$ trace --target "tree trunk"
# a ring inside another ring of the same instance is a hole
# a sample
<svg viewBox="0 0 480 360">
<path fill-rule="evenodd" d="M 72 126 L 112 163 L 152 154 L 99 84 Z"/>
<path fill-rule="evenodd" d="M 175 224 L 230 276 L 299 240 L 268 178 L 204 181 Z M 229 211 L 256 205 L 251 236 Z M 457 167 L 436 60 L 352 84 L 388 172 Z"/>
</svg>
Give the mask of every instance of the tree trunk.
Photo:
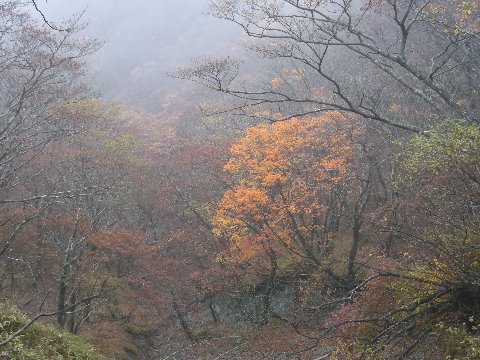
<svg viewBox="0 0 480 360">
<path fill-rule="evenodd" d="M 360 240 L 360 232 L 363 222 L 365 208 L 367 204 L 370 197 L 370 192 L 371 172 L 370 170 L 369 175 L 367 180 L 363 180 L 361 184 L 361 190 L 359 195 L 356 201 L 354 209 L 352 231 L 352 246 L 351 246 L 347 264 L 347 283 L 351 286 L 354 284 L 356 275 L 355 264 L 358 252 Z"/>
<path fill-rule="evenodd" d="M 185 315 L 181 310 L 179 305 L 176 299 L 172 297 L 174 311 L 180 323 L 180 324 L 186 335 L 189 340 L 197 342 L 198 340 L 190 326 L 187 321 L 185 317 Z"/>
</svg>

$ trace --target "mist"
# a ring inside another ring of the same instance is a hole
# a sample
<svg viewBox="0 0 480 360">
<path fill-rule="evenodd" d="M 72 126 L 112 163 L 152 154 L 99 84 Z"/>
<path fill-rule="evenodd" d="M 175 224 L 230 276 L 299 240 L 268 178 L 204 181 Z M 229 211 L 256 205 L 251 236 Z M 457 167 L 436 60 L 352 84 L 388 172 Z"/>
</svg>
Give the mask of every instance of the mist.
<svg viewBox="0 0 480 360">
<path fill-rule="evenodd" d="M 0 0 L 0 359 L 179 359 L 289 360 L 294 359 L 480 359 L 480 117 L 480 11 L 476 0 L 416 0 L 394 1 L 348 0 Z"/>
<path fill-rule="evenodd" d="M 128 0 L 74 1 L 51 0 L 47 2 L 39 2 L 38 7 L 50 22 L 60 25 L 63 20 L 82 13 L 81 21 L 89 24 L 83 33 L 104 42 L 103 47 L 88 60 L 91 71 L 92 81 L 105 99 L 122 103 L 133 107 L 155 112 L 161 109 L 169 94 L 187 86 L 187 83 L 173 79 L 166 74 L 174 72 L 177 67 L 187 65 L 192 58 L 203 56 L 224 56 L 236 54 L 242 50 L 235 41 L 241 36 L 241 32 L 237 27 L 208 15 L 208 0 L 146 0 L 134 1 Z"/>
</svg>

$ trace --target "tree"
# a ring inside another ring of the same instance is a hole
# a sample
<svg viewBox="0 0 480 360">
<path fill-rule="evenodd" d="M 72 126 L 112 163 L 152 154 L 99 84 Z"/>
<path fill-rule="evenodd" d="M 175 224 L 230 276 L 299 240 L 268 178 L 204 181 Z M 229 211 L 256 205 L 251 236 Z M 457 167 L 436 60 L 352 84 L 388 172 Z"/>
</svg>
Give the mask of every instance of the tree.
<svg viewBox="0 0 480 360">
<path fill-rule="evenodd" d="M 82 81 L 85 69 L 81 60 L 99 49 L 99 43 L 85 38 L 79 39 L 78 33 L 83 27 L 78 23 L 80 19 L 72 20 L 72 31 L 62 33 L 52 32 L 44 26 L 38 25 L 27 12 L 23 10 L 20 2 L 8 1 L 0 5 L 1 48 L 0 63 L 1 84 L 0 97 L 0 205 L 4 211 L 11 211 L 18 206 L 29 209 L 28 214 L 12 223 L 10 235 L 1 244 L 0 255 L 5 255 L 19 230 L 31 219 L 37 217 L 52 203 L 63 197 L 77 196 L 89 190 L 83 189 L 64 189 L 53 186 L 46 190 L 34 189 L 35 183 L 48 169 L 32 169 L 32 164 L 49 145 L 81 130 L 84 126 L 83 119 L 74 119 L 65 115 L 62 109 L 67 103 L 72 103 L 88 96 L 88 89 Z"/>
<path fill-rule="evenodd" d="M 200 83 L 210 88 L 236 97 L 240 102 L 234 109 L 254 116 L 256 107 L 270 105 L 274 114 L 280 106 L 286 115 L 282 119 L 316 114 L 334 109 L 355 114 L 360 117 L 415 132 L 421 132 L 425 123 L 436 117 L 450 116 L 476 122 L 476 104 L 478 96 L 473 89 L 478 86 L 479 63 L 476 55 L 479 49 L 478 30 L 474 18 L 478 11 L 473 4 L 447 0 L 431 1 L 409 0 L 405 1 L 357 2 L 350 1 L 336 2 L 312 1 L 268 0 L 257 2 L 246 0 L 224 1 L 211 1 L 210 9 L 214 16 L 233 22 L 242 27 L 246 35 L 257 41 L 246 46 L 264 57 L 292 63 L 305 72 L 302 86 L 306 89 L 318 87 L 324 91 L 317 94 L 306 91 L 301 92 L 267 83 L 256 90 L 248 90 L 241 81 L 236 81 L 241 63 L 232 59 L 211 59 L 180 70 L 177 76 Z M 412 110 L 408 117 L 394 109 L 408 105 Z M 271 116 L 264 116 L 268 121 L 279 121 Z M 447 7 L 453 10 L 447 14 Z"/>
<path fill-rule="evenodd" d="M 42 11 L 38 5 L 36 0 L 30 0 L 29 2 L 31 3 L 36 11 L 42 18 L 44 22 L 47 26 L 53 30 L 61 32 L 68 32 L 73 30 L 73 28 L 71 27 L 65 26 L 67 27 L 63 28 L 58 27 L 50 21 L 48 20 L 43 11 Z"/>
<path fill-rule="evenodd" d="M 322 329 L 320 337 L 335 334 L 342 339 L 334 352 L 334 358 L 362 358 L 366 356 L 377 358 L 459 357 L 467 359 L 478 358 L 478 330 L 480 308 L 478 280 L 479 276 L 478 251 L 478 201 L 479 197 L 478 166 L 480 132 L 477 124 L 462 124 L 450 121 L 430 129 L 430 137 L 417 135 L 410 142 L 403 160 L 403 174 L 397 183 L 402 197 L 394 210 L 386 212 L 383 220 L 387 225 L 386 229 L 400 234 L 403 239 L 402 249 L 404 255 L 397 259 L 380 258 L 369 266 L 369 274 L 358 289 L 340 301 L 343 305 L 335 310 L 327 325 Z M 388 228 L 389 218 L 395 212 L 400 220 L 394 228 Z"/>
<path fill-rule="evenodd" d="M 83 287 L 84 276 L 79 276 L 88 223 L 83 212 L 84 206 L 82 199 L 91 198 L 105 190 L 104 184 L 93 184 L 86 182 L 81 172 L 88 166 L 78 167 L 81 158 L 73 155 L 75 146 L 73 138 L 89 131 L 97 125 L 97 120 L 105 120 L 109 117 L 107 108 L 87 99 L 93 95 L 84 81 L 86 70 L 84 59 L 99 49 L 100 44 L 95 40 L 80 36 L 84 27 L 79 17 L 67 21 L 68 31 L 54 31 L 49 24 L 36 22 L 22 1 L 5 1 L 0 4 L 1 51 L 0 58 L 0 212 L 1 219 L 0 260 L 2 296 L 20 301 L 25 300 L 25 307 L 38 308 L 43 316 L 34 316 L 34 321 L 47 314 L 57 317 L 59 324 L 75 332 L 79 325 L 74 318 L 75 311 L 84 309 L 85 305 L 102 296 L 104 286 Z M 52 306 L 51 299 L 56 297 L 56 311 L 45 312 L 43 308 Z M 9 279 L 11 288 L 8 293 L 4 291 Z"/>
<path fill-rule="evenodd" d="M 347 282 L 325 262 L 335 244 L 335 235 L 339 228 L 340 219 L 345 217 L 345 206 L 356 182 L 355 175 L 358 170 L 355 163 L 360 157 L 360 147 L 354 143 L 361 131 L 356 120 L 344 116 L 336 111 L 319 116 L 301 120 L 295 119 L 270 125 L 262 125 L 248 130 L 247 135 L 232 147 L 230 160 L 224 168 L 232 177 L 232 189 L 226 192 L 219 204 L 213 222 L 217 236 L 227 247 L 221 259 L 227 263 L 256 264 L 257 271 L 263 268 L 268 269 L 269 276 L 267 281 L 264 308 L 265 316 L 269 315 L 271 294 L 278 276 L 288 268 L 303 262 L 320 268 L 343 287 Z"/>
<path fill-rule="evenodd" d="M 342 289 L 301 316 L 301 305 L 293 316 L 277 316 L 313 342 L 312 348 L 328 337 L 344 338 L 332 355 L 341 358 L 389 357 L 414 358 L 422 351 L 433 356 L 462 354 L 473 358 L 478 355 L 462 347 L 446 345 L 453 339 L 446 334 L 451 330 L 471 345 L 478 342 L 478 336 L 465 334 L 477 328 L 477 285 L 472 280 L 478 277 L 476 265 L 468 260 L 476 257 L 477 200 L 474 133 L 478 127 L 479 47 L 478 4 L 451 0 L 355 2 L 269 0 L 261 1 L 239 0 L 213 0 L 210 8 L 213 15 L 238 24 L 250 39 L 245 47 L 270 60 L 275 75 L 251 85 L 242 77 L 241 62 L 230 58 L 202 60 L 178 71 L 178 77 L 193 81 L 238 100 L 230 112 L 277 124 L 291 120 L 309 123 L 314 116 L 336 110 L 366 125 L 359 145 L 363 156 L 360 169 L 349 169 L 356 180 L 344 178 L 346 189 L 358 188 L 357 197 L 346 191 L 354 241 L 350 251 L 339 256 L 347 265 L 347 284 Z M 262 178 L 249 169 L 270 163 L 254 140 L 243 146 L 244 156 L 237 156 L 228 166 L 237 178 L 231 190 L 225 194 L 215 218 L 218 233 L 226 245 L 225 260 L 267 270 L 265 293 L 267 299 L 286 256 L 294 248 L 299 256 L 312 258 L 299 240 L 305 233 L 296 233 L 293 220 L 282 222 L 284 208 L 277 206 L 278 217 L 270 216 L 278 201 L 272 195 L 284 186 L 277 174 Z M 372 238 L 380 239 L 386 233 L 392 236 L 385 241 L 385 255 L 374 244 L 365 261 L 359 261 L 356 246 L 362 244 L 361 230 L 369 205 L 380 228 L 370 229 Z M 413 173 L 407 182 L 398 177 L 399 167 L 393 144 L 403 138 L 411 137 L 411 132 L 419 134 L 408 152 L 405 171 Z M 311 326 L 308 319 L 326 309 L 337 309 L 325 324 Z M 432 345 L 435 333 L 445 339 L 445 347 L 433 349 L 422 347 L 422 342 Z M 269 142 L 259 142 L 266 152 L 280 140 L 271 137 Z M 300 195 L 296 210 L 309 205 L 308 199 Z M 311 192 L 328 187 L 329 179 L 323 179 Z M 310 218 L 297 212 L 308 220 L 300 224 L 308 229 Z M 328 270 L 324 260 L 319 262 L 322 270 Z"/>
</svg>

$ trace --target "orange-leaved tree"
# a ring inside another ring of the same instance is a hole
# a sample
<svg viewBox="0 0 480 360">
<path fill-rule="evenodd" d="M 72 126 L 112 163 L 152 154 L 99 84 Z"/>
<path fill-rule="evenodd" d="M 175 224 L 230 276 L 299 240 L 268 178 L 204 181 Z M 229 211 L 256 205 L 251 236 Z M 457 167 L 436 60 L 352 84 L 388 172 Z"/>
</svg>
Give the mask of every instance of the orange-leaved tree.
<svg viewBox="0 0 480 360">
<path fill-rule="evenodd" d="M 246 135 L 232 147 L 230 160 L 225 166 L 225 171 L 231 175 L 232 188 L 223 195 L 213 220 L 216 233 L 226 246 L 221 260 L 232 263 L 255 263 L 270 270 L 269 281 L 272 286 L 280 268 L 304 261 L 322 268 L 331 275 L 336 276 L 331 270 L 321 264 L 331 248 L 332 236 L 339 228 L 339 222 L 351 184 L 356 172 L 356 158 L 361 155 L 355 140 L 361 135 L 361 129 L 355 120 L 334 111 L 319 116 L 261 125 L 248 130 Z M 265 311 L 270 304 L 265 303 Z"/>
</svg>

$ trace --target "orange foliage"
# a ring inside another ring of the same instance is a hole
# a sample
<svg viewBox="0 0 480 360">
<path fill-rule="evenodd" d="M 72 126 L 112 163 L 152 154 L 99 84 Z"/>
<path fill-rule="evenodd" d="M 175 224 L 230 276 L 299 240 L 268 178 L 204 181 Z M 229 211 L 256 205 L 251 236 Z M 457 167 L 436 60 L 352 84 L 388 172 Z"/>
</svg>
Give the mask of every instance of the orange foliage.
<svg viewBox="0 0 480 360">
<path fill-rule="evenodd" d="M 229 261 L 245 261 L 251 259 L 263 249 L 290 250 L 297 253 L 304 253 L 306 245 L 312 248 L 324 245 L 328 237 L 324 228 L 330 194 L 349 179 L 354 171 L 357 148 L 353 140 L 359 135 L 360 129 L 354 119 L 348 118 L 337 112 L 331 112 L 318 117 L 310 117 L 263 125 L 249 129 L 245 137 L 232 146 L 230 161 L 225 165 L 224 170 L 232 176 L 233 184 L 232 190 L 226 192 L 221 200 L 213 220 L 216 234 L 228 240 L 229 246 L 223 257 Z"/>
</svg>

